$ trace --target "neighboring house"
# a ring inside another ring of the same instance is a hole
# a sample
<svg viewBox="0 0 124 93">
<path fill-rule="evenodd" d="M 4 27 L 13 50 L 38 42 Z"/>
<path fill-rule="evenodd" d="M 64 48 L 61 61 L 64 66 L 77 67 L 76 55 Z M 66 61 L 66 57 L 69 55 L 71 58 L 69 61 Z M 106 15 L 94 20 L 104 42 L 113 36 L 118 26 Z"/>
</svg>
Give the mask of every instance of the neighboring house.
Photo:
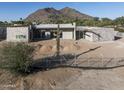
<svg viewBox="0 0 124 93">
<path fill-rule="evenodd" d="M 59 25 L 60 34 L 60 38 L 63 39 L 74 39 L 72 40 L 85 39 L 91 41 L 110 41 L 114 40 L 115 37 L 115 33 L 114 28 L 95 27 L 78 26 L 77 27 L 75 23 L 71 24 L 43 24 L 35 25 L 28 27 L 7 27 L 7 41 L 16 42 L 16 41 L 25 42 L 38 40 L 51 39 L 56 38 L 56 32 L 58 31 L 58 27 Z"/>
</svg>

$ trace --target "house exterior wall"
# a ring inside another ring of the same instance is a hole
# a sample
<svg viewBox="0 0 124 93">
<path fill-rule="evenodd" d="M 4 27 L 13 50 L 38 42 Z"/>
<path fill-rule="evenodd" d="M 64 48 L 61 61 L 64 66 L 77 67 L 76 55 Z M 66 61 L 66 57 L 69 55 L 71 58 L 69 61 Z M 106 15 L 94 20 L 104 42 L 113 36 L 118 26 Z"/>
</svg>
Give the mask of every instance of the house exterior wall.
<svg viewBox="0 0 124 93">
<path fill-rule="evenodd" d="M 113 28 L 101 28 L 101 29 L 93 29 L 94 31 L 93 32 L 97 33 L 98 35 L 95 34 L 93 34 L 93 41 L 111 41 L 114 40 L 115 32 Z M 98 36 L 99 35 L 99 36 Z"/>
<path fill-rule="evenodd" d="M 74 39 L 73 36 L 73 31 L 63 31 L 62 34 L 62 39 Z"/>
<path fill-rule="evenodd" d="M 85 35 L 85 39 L 91 41 L 93 41 L 93 33 L 89 32 L 86 32 Z"/>
<path fill-rule="evenodd" d="M 101 36 L 100 38 L 99 36 L 95 34 L 94 33 L 92 38 L 93 40 L 92 41 L 96 42 L 101 40 Z"/>
<path fill-rule="evenodd" d="M 29 28 L 27 27 L 7 27 L 7 41 L 10 42 L 28 42 L 29 40 Z"/>
<path fill-rule="evenodd" d="M 114 28 L 110 28 L 100 27 L 91 27 L 81 26 L 77 26 L 77 29 L 75 30 L 80 31 L 89 31 L 85 33 L 87 34 L 92 33 L 93 35 L 92 34 L 92 39 L 88 39 L 90 38 L 86 36 L 86 40 L 87 39 L 91 41 L 110 41 L 114 40 L 115 34 Z"/>
<path fill-rule="evenodd" d="M 66 24 L 65 25 L 63 24 L 59 25 L 61 26 L 62 34 L 62 39 L 71 39 L 76 40 L 77 38 L 76 34 L 80 31 L 84 33 L 83 34 L 85 33 L 84 37 L 86 40 L 93 41 L 109 41 L 114 40 L 115 32 L 113 28 L 96 27 L 91 27 L 77 26 L 76 28 L 75 24 L 72 25 L 68 24 L 70 25 Z M 29 27 L 7 27 L 7 34 L 6 32 L 7 36 L 7 41 L 12 42 L 28 42 L 29 40 L 29 35 L 31 35 L 30 37 L 32 36 L 33 39 L 34 37 L 33 38 L 34 32 L 29 29 Z M 52 26 L 46 25 L 50 27 L 48 28 L 50 29 L 44 29 L 45 27 L 41 25 L 40 25 L 38 29 L 39 32 L 39 30 L 43 30 L 46 32 L 44 33 L 38 33 L 38 37 L 40 34 L 42 38 L 44 38 L 51 39 L 49 38 L 53 35 L 51 34 L 52 32 L 52 28 L 50 28 Z M 0 30 L 0 36 L 2 31 L 2 29 L 1 27 Z M 79 36 L 79 38 L 83 38 L 83 36 Z M 28 32 L 32 32 L 31 34 Z"/>
<path fill-rule="evenodd" d="M 115 36 L 122 37 L 124 38 L 124 32 L 117 32 L 117 30 Z"/>
<path fill-rule="evenodd" d="M 62 32 L 62 39 L 72 39 L 76 40 L 76 25 L 74 22 L 73 24 L 71 23 L 69 24 L 59 24 L 59 28 Z M 51 32 L 52 34 L 52 31 L 56 30 L 57 32 L 58 28 L 58 24 L 40 24 L 38 25 L 34 25 L 35 29 L 45 30 L 45 35 L 43 35 L 47 38 L 45 39 L 49 39 L 51 36 L 52 38 L 52 36 Z M 50 31 L 51 33 L 49 33 Z"/>
</svg>

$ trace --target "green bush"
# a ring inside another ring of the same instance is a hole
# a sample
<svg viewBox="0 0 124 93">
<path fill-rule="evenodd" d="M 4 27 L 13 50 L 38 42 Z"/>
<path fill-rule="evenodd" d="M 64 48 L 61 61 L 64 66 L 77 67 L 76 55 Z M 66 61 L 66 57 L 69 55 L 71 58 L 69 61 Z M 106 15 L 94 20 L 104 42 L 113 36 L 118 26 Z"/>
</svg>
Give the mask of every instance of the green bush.
<svg viewBox="0 0 124 93">
<path fill-rule="evenodd" d="M 2 62 L 0 63 L 2 68 L 8 69 L 9 70 L 13 72 L 27 74 L 25 73 L 29 73 L 31 69 L 30 68 L 33 61 L 33 54 L 34 48 L 31 46 L 27 44 L 23 43 L 8 43 L 10 44 L 5 44 L 1 50 L 1 57 L 2 61 L 1 59 Z"/>
<path fill-rule="evenodd" d="M 115 30 L 120 32 L 124 32 L 124 29 L 117 27 L 113 29 L 115 29 Z"/>
</svg>

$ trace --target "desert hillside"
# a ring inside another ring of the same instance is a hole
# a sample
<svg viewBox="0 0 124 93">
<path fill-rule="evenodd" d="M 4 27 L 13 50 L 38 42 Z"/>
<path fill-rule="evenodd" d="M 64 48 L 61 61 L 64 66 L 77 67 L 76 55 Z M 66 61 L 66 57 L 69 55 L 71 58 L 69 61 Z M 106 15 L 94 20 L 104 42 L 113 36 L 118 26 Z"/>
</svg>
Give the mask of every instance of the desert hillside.
<svg viewBox="0 0 124 93">
<path fill-rule="evenodd" d="M 28 16 L 25 20 L 27 21 L 34 22 L 32 21 L 39 22 L 45 22 L 49 21 L 49 17 L 55 15 L 53 16 L 58 16 L 64 20 L 67 19 L 73 19 L 73 20 L 78 18 L 79 19 L 92 19 L 93 17 L 89 15 L 85 14 L 82 13 L 74 9 L 67 7 L 64 8 L 59 10 L 58 10 L 54 8 L 48 8 L 40 9 L 34 12 Z"/>
</svg>

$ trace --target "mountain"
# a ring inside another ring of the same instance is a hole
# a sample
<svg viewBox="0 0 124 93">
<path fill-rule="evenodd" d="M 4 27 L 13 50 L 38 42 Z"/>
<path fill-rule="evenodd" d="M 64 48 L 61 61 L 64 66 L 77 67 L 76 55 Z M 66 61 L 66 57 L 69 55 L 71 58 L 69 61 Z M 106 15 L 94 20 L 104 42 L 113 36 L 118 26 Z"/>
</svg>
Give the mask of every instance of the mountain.
<svg viewBox="0 0 124 93">
<path fill-rule="evenodd" d="M 75 18 L 82 19 L 92 19 L 93 17 L 79 12 L 79 11 L 76 10 L 68 7 L 65 7 L 65 8 L 58 10 L 57 10 L 53 8 L 48 8 L 40 9 L 29 15 L 25 20 L 26 21 L 35 22 L 33 21 L 38 22 L 45 22 L 49 20 L 50 19 L 49 16 L 51 15 L 55 15 L 62 16 L 60 17 L 64 19 L 62 20 L 73 19 L 77 19 Z"/>
<path fill-rule="evenodd" d="M 26 19 L 26 21 L 43 21 L 48 20 L 48 16 L 52 14 L 59 14 L 61 13 L 57 10 L 53 8 L 43 8 L 45 9 L 40 9 L 33 13 L 29 15 Z"/>
<path fill-rule="evenodd" d="M 80 11 L 78 11 L 77 10 L 67 7 L 66 7 L 62 9 L 61 8 L 60 12 L 65 15 L 72 18 L 85 19 L 90 19 L 94 17 L 78 12 Z"/>
</svg>

